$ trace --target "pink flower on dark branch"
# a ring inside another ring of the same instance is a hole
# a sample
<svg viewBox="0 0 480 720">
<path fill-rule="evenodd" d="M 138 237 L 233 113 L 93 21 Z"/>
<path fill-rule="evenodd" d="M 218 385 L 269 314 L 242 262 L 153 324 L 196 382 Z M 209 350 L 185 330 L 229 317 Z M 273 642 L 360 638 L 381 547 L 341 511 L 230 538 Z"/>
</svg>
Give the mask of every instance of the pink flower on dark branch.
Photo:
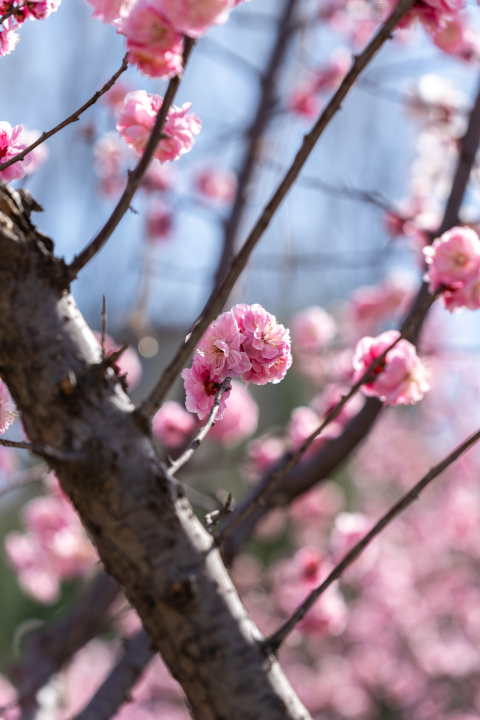
<svg viewBox="0 0 480 720">
<path fill-rule="evenodd" d="M 117 129 L 129 147 L 133 148 L 139 155 L 144 151 L 163 100 L 160 96 L 147 93 L 143 90 L 127 93 L 117 124 Z M 182 155 L 190 150 L 194 144 L 194 136 L 200 132 L 201 123 L 198 117 L 193 113 L 188 113 L 192 103 L 185 103 L 182 107 L 172 106 L 168 113 L 163 132 L 167 137 L 161 140 L 154 155 L 161 163 L 176 160 Z"/>
<path fill-rule="evenodd" d="M 133 7 L 131 12 L 117 22 L 118 32 L 126 36 L 130 63 L 136 64 L 142 73 L 150 77 L 159 78 L 170 78 L 182 72 L 183 34 L 170 24 L 166 16 L 162 13 L 158 2 L 151 0 L 138 0 Z"/>
<path fill-rule="evenodd" d="M 218 378 L 213 376 L 210 368 L 203 356 L 197 355 L 194 359 L 191 369 L 184 369 L 181 375 L 185 382 L 184 383 L 186 394 L 186 407 L 189 412 L 196 413 L 201 421 L 205 419 L 213 406 L 216 394 L 220 388 L 220 383 Z M 216 420 L 222 420 L 226 407 L 226 402 L 230 393 L 230 389 L 221 396 L 219 411 Z"/>
<path fill-rule="evenodd" d="M 361 386 L 362 391 L 365 395 L 377 397 L 388 405 L 408 405 L 417 403 L 430 388 L 428 381 L 431 375 L 430 371 L 424 366 L 418 357 L 414 346 L 403 338 L 392 349 L 388 351 L 384 359 L 373 373 L 375 380 Z M 357 382 L 376 359 L 382 355 L 387 348 L 393 344 L 400 334 L 397 330 L 384 332 L 376 338 L 368 337 L 361 338 L 356 347 L 353 359 L 354 376 L 353 381 Z"/>
</svg>

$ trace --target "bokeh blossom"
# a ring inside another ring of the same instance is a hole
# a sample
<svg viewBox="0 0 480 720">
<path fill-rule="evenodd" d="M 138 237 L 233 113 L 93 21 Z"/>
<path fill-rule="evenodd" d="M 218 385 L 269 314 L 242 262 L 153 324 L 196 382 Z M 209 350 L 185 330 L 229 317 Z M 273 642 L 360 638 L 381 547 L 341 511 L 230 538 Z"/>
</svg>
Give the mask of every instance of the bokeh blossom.
<svg viewBox="0 0 480 720">
<path fill-rule="evenodd" d="M 378 397 L 388 405 L 407 405 L 414 404 L 421 400 L 430 387 L 428 380 L 431 374 L 418 357 L 414 345 L 402 338 L 393 348 L 388 351 L 384 359 L 373 373 L 375 380 L 362 385 L 362 392 L 366 395 Z M 366 336 L 357 343 L 353 359 L 354 382 L 358 381 L 373 362 L 385 352 L 397 339 L 401 334 L 397 331 L 393 330 L 383 333 L 375 338 Z"/>
<path fill-rule="evenodd" d="M 129 147 L 133 148 L 139 155 L 143 153 L 163 100 L 160 96 L 149 94 L 143 90 L 127 93 L 117 124 L 117 129 Z M 164 127 L 163 132 L 167 137 L 161 140 L 154 155 L 161 163 L 176 160 L 183 154 L 191 150 L 194 144 L 194 136 L 200 132 L 201 123 L 198 117 L 193 113 L 188 113 L 191 107 L 191 103 L 186 103 L 181 107 L 171 106 Z"/>
<path fill-rule="evenodd" d="M 176 401 L 167 401 L 162 406 L 152 420 L 152 430 L 155 437 L 165 446 L 169 448 L 174 448 L 179 447 L 184 444 L 195 428 L 196 424 L 195 418 L 188 412 Z"/>
<path fill-rule="evenodd" d="M 466 307 L 473 310 L 480 307 L 480 240 L 476 232 L 470 228 L 455 227 L 434 241 L 432 245 L 423 250 L 428 269 L 424 279 L 428 281 L 430 291 L 434 293 L 441 289 L 445 305 L 449 310 L 460 309 Z"/>
</svg>

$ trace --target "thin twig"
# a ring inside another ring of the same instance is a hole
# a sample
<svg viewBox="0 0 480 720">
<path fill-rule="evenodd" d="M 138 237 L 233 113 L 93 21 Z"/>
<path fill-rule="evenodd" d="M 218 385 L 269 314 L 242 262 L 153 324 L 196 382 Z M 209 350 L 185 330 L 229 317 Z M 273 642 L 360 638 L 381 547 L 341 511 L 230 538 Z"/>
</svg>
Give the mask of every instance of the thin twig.
<svg viewBox="0 0 480 720">
<path fill-rule="evenodd" d="M 219 314 L 236 282 L 246 265 L 254 248 L 270 224 L 275 214 L 295 182 L 321 135 L 338 110 L 360 74 L 382 46 L 391 36 L 392 31 L 400 19 L 410 10 L 414 0 L 400 0 L 392 13 L 363 52 L 355 57 L 352 68 L 346 75 L 339 88 L 325 108 L 310 133 L 306 135 L 293 163 L 270 201 L 264 209 L 241 250 L 232 262 L 230 270 L 218 290 L 213 292 L 202 313 L 192 330 L 189 339 L 181 346 L 150 395 L 140 407 L 139 412 L 149 419 L 153 416 L 178 375 L 188 360 L 195 347 L 210 323 Z"/>
<path fill-rule="evenodd" d="M 227 377 L 222 383 L 215 395 L 214 402 L 205 425 L 199 431 L 187 450 L 175 461 L 169 466 L 168 471 L 170 475 L 174 475 L 177 471 L 179 469 L 189 461 L 195 451 L 203 441 L 214 423 L 220 408 L 221 399 L 224 393 L 231 389 L 230 383 L 232 378 Z"/>
<path fill-rule="evenodd" d="M 72 262 L 69 267 L 70 275 L 72 281 L 81 269 L 92 259 L 108 240 L 130 207 L 133 198 L 142 181 L 144 175 L 147 170 L 161 140 L 163 128 L 169 111 L 173 103 L 183 75 L 178 75 L 171 79 L 144 152 L 134 170 L 129 172 L 127 185 L 121 197 L 111 215 L 104 226 L 97 235 Z M 183 69 L 186 65 L 196 41 L 186 36 L 183 55 Z"/>
<path fill-rule="evenodd" d="M 0 17 L 0 26 L 6 20 L 24 7 L 24 5 L 17 6 L 13 5 L 12 6 L 12 7 Z"/>
<path fill-rule="evenodd" d="M 225 515 L 227 515 L 233 511 L 233 498 L 232 493 L 228 493 L 226 500 L 222 508 L 214 510 L 208 513 L 205 517 L 205 527 L 207 532 L 211 533 L 213 529 L 221 520 Z"/>
<path fill-rule="evenodd" d="M 0 446 L 19 449 L 25 449 L 48 460 L 55 460 L 61 462 L 81 462 L 87 458 L 84 454 L 72 452 L 65 452 L 55 449 L 48 445 L 44 445 L 33 443 L 12 441 L 0 438 Z"/>
<path fill-rule="evenodd" d="M 394 519 L 418 498 L 421 491 L 466 451 L 480 440 L 480 429 L 433 468 L 394 505 L 390 508 L 367 534 L 350 550 L 322 583 L 312 591 L 287 622 L 283 626 L 264 642 L 265 647 L 272 652 L 276 652 L 282 643 L 289 634 L 302 619 L 318 598 L 322 594 L 331 586 L 334 581 L 338 580 L 349 566 L 353 563 L 372 540 Z"/>
<path fill-rule="evenodd" d="M 227 524 L 215 536 L 216 544 L 220 545 L 258 506 L 262 504 L 268 495 L 281 481 L 299 461 L 308 449 L 330 423 L 337 418 L 343 408 L 358 391 L 363 384 L 370 382 L 376 370 L 384 363 L 386 356 L 398 343 L 402 338 L 401 334 L 397 339 L 386 348 L 370 365 L 358 380 L 345 395 L 342 395 L 340 399 L 326 416 L 320 425 L 308 436 L 293 454 L 287 454 L 281 468 L 270 475 L 268 482 L 264 484 L 252 502 L 235 513 Z"/>
<path fill-rule="evenodd" d="M 21 161 L 31 152 L 37 147 L 64 128 L 70 124 L 79 120 L 80 115 L 97 102 L 100 97 L 110 90 L 122 73 L 128 69 L 128 52 L 124 58 L 121 66 L 118 70 L 102 88 L 98 91 L 78 110 L 61 123 L 48 132 L 43 132 L 41 136 L 33 143 L 24 150 L 9 160 L 0 165 L 0 172 L 17 162 Z"/>
</svg>

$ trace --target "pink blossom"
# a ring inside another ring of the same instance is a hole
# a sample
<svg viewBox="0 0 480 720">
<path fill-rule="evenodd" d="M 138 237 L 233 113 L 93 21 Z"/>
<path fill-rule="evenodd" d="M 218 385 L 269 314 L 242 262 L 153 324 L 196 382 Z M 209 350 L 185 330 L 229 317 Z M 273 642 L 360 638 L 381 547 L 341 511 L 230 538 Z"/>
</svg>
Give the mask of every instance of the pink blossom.
<svg viewBox="0 0 480 720">
<path fill-rule="evenodd" d="M 2 23 L 2 28 L 0 32 L 0 57 L 6 56 L 12 52 L 20 39 L 19 35 L 14 31 L 19 27 L 13 19 L 14 18 L 9 18 Z"/>
<path fill-rule="evenodd" d="M 454 19 L 465 6 L 465 0 L 422 0 L 424 1 L 414 3 L 412 10 L 402 19 L 398 25 L 399 29 L 411 26 L 417 20 L 421 22 L 429 32 L 435 33 L 439 28 L 444 27 L 447 21 Z M 395 0 L 389 0 L 388 4 L 390 11 L 396 3 Z"/>
<path fill-rule="evenodd" d="M 255 402 L 246 388 L 237 381 L 231 383 L 231 392 L 226 410 L 223 419 L 215 423 L 209 433 L 209 438 L 221 443 L 225 446 L 230 447 L 236 446 L 254 433 L 257 428 L 259 411 L 257 403 Z"/>
<path fill-rule="evenodd" d="M 209 199 L 223 203 L 231 203 L 235 196 L 237 184 L 236 178 L 234 174 L 228 170 L 211 167 L 203 170 L 198 173 L 195 178 L 195 186 L 199 193 Z"/>
<path fill-rule="evenodd" d="M 300 406 L 294 409 L 291 414 L 291 418 L 287 430 L 288 436 L 295 450 L 299 448 L 304 441 L 314 432 L 318 429 L 322 421 L 321 419 L 312 408 Z M 316 450 L 319 446 L 323 444 L 327 438 L 332 438 L 337 437 L 341 432 L 341 427 L 337 422 L 333 422 L 326 426 L 322 432 L 314 441 L 304 456 L 305 457 Z"/>
<path fill-rule="evenodd" d="M 323 68 L 316 71 L 315 74 L 314 87 L 316 92 L 329 92 L 336 89 L 349 69 L 352 62 L 351 53 L 345 48 L 338 48 L 332 55 L 329 63 Z"/>
<path fill-rule="evenodd" d="M 236 377 L 242 375 L 250 370 L 252 366 L 249 357 L 240 347 L 245 338 L 239 330 L 236 320 L 231 311 L 222 314 L 210 325 L 197 347 L 197 352 L 203 357 L 205 364 L 209 367 L 211 376 L 220 380 L 226 377 Z"/>
<path fill-rule="evenodd" d="M 16 414 L 12 400 L 7 386 L 0 380 L 0 434 L 3 434 L 12 424 L 16 418 Z"/>
<path fill-rule="evenodd" d="M 378 397 L 388 405 L 406 405 L 417 403 L 430 388 L 428 381 L 431 374 L 418 358 L 415 347 L 409 342 L 402 339 L 387 353 L 384 360 L 374 373 L 375 380 L 367 384 L 362 385 L 362 391 L 365 395 Z M 364 337 L 357 344 L 353 358 L 354 382 L 357 382 L 370 366 L 400 335 L 399 331 L 392 330 L 383 333 L 377 337 Z"/>
<path fill-rule="evenodd" d="M 290 336 L 288 330 L 282 325 L 277 322 L 275 317 L 258 304 L 250 306 L 243 304 L 232 307 L 232 312 L 238 324 L 239 329 L 243 336 L 242 346 L 251 362 L 251 368 L 242 375 L 244 381 L 262 385 L 270 382 L 277 383 L 281 381 L 292 364 Z"/>
<path fill-rule="evenodd" d="M 54 12 L 57 11 L 61 3 L 61 0 L 28 0 L 22 6 L 21 11 L 25 17 L 33 20 L 36 19 L 44 20 L 45 19 Z"/>
<path fill-rule="evenodd" d="M 94 10 L 92 17 L 97 18 L 104 22 L 109 24 L 127 15 L 133 3 L 133 0 L 87 0 L 88 3 L 93 6 Z"/>
<path fill-rule="evenodd" d="M 196 426 L 195 418 L 181 406 L 178 402 L 172 401 L 166 401 L 153 418 L 152 425 L 152 430 L 155 437 L 165 446 L 171 448 L 175 448 L 184 444 Z"/>
<path fill-rule="evenodd" d="M 163 100 L 160 96 L 149 94 L 143 90 L 128 93 L 125 98 L 124 104 L 116 127 L 129 147 L 133 148 L 139 155 L 143 153 Z M 169 111 L 163 132 L 169 137 L 161 140 L 156 151 L 155 156 L 161 163 L 175 160 L 185 153 L 191 150 L 194 144 L 194 136 L 200 132 L 201 122 L 194 113 L 187 114 L 192 103 L 185 103 L 182 107 L 172 106 Z"/>
<path fill-rule="evenodd" d="M 270 468 L 278 462 L 285 452 L 285 443 L 282 439 L 272 436 L 264 435 L 251 441 L 247 447 L 247 453 L 246 474 L 250 480 L 256 480 L 262 473 Z"/>
<path fill-rule="evenodd" d="M 211 25 L 225 22 L 228 17 L 228 11 L 238 3 L 233 0 L 161 0 L 161 6 L 163 11 L 167 16 L 173 25 L 184 33 L 191 37 L 198 37 L 206 33 Z"/>
<path fill-rule="evenodd" d="M 186 394 L 186 407 L 189 412 L 196 413 L 201 420 L 207 417 L 214 403 L 215 396 L 221 385 L 217 377 L 212 376 L 210 367 L 202 355 L 195 355 L 191 369 L 184 369 L 181 375 L 185 382 L 184 383 Z M 222 420 L 226 407 L 226 402 L 230 393 L 230 389 L 221 396 L 219 411 L 217 415 L 217 420 Z"/>
<path fill-rule="evenodd" d="M 337 331 L 337 326 L 333 317 L 322 308 L 317 306 L 311 306 L 300 312 L 295 315 L 292 321 L 292 340 L 294 344 L 294 348 L 303 351 L 318 351 L 323 349 L 328 345 L 335 335 Z"/>
<path fill-rule="evenodd" d="M 146 234 L 149 241 L 153 243 L 162 242 L 170 239 L 174 220 L 172 212 L 168 206 L 158 201 L 148 207 L 146 215 Z"/>
<path fill-rule="evenodd" d="M 129 51 L 129 62 L 137 65 L 142 73 L 152 78 L 170 78 L 180 74 L 182 70 L 183 35 L 171 24 L 160 8 L 159 3 L 154 0 L 137 0 L 129 14 L 118 21 L 118 31 L 127 38 L 127 47 Z"/>
<path fill-rule="evenodd" d="M 455 227 L 445 233 L 439 238 L 435 240 L 432 246 L 426 247 L 423 251 L 429 270 L 425 278 L 429 282 L 430 292 L 436 292 L 442 285 L 451 288 L 457 287 L 457 283 L 462 283 L 480 273 L 480 241 L 476 232 L 470 228 Z"/>
<path fill-rule="evenodd" d="M 0 163 L 6 162 L 28 147 L 28 143 L 24 141 L 22 133 L 23 129 L 23 125 L 18 125 L 13 127 L 7 122 L 0 122 Z M 30 162 L 31 158 L 27 155 L 25 159 L 14 164 L 0 172 L 0 179 L 6 182 L 16 179 L 22 179 L 25 175 L 25 170 Z"/>
<path fill-rule="evenodd" d="M 322 101 L 315 93 L 314 89 L 310 86 L 306 86 L 297 89 L 293 92 L 287 103 L 288 109 L 293 112 L 308 119 L 313 119 L 318 116 L 322 106 Z"/>
<path fill-rule="evenodd" d="M 478 47 L 478 42 L 473 30 L 469 28 L 463 18 L 459 16 L 446 22 L 443 27 L 437 28 L 433 35 L 435 45 L 445 52 L 451 54 L 467 61 L 471 60 L 477 51 Z"/>
</svg>

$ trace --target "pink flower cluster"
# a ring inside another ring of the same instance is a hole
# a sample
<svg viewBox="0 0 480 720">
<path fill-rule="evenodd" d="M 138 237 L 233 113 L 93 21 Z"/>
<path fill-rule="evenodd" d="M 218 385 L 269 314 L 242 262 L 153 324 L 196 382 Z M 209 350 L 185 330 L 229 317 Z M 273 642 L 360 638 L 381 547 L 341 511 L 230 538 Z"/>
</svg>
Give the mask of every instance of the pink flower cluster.
<svg viewBox="0 0 480 720">
<path fill-rule="evenodd" d="M 153 418 L 152 425 L 152 430 L 154 435 L 162 444 L 168 448 L 176 448 L 182 446 L 196 427 L 196 421 L 177 401 L 166 401 Z"/>
<path fill-rule="evenodd" d="M 24 507 L 23 514 L 26 532 L 13 531 L 6 536 L 5 545 L 7 557 L 17 572 L 19 583 L 25 592 L 39 602 L 48 604 L 57 601 L 60 595 L 60 586 L 62 581 L 68 581 L 83 574 L 93 566 L 97 559 L 96 551 L 88 538 L 71 504 L 63 494 L 56 479 L 49 480 L 49 494 L 29 501 Z"/>
<path fill-rule="evenodd" d="M 0 15 L 3 15 L 15 8 L 15 12 L 2 23 L 0 33 L 0 57 L 8 54 L 12 52 L 19 40 L 19 36 L 15 32 L 18 28 L 27 19 L 35 20 L 36 19 L 44 20 L 51 14 L 57 10 L 62 0 L 0 0 Z"/>
<path fill-rule="evenodd" d="M 16 415 L 13 403 L 7 386 L 0 380 L 0 434 L 3 434 L 12 424 L 16 420 Z"/>
<path fill-rule="evenodd" d="M 189 411 L 197 413 L 200 419 L 206 418 L 213 404 L 215 395 L 225 377 L 241 377 L 248 386 L 249 381 L 255 384 L 263 385 L 269 382 L 277 383 L 281 381 L 292 363 L 289 332 L 274 317 L 258 304 L 250 306 L 242 304 L 234 306 L 230 312 L 223 313 L 211 324 L 197 347 L 196 355 L 191 369 L 185 369 L 182 374 L 185 381 L 186 397 L 186 406 Z M 218 420 L 222 418 L 226 407 L 225 402 L 229 395 L 230 390 L 222 396 Z"/>
<path fill-rule="evenodd" d="M 466 308 L 474 310 L 480 308 L 480 240 L 476 232 L 469 228 L 455 227 L 435 240 L 433 244 L 423 250 L 426 262 L 429 267 L 424 279 L 429 282 L 429 289 L 433 294 L 441 289 L 446 309 L 451 311 Z"/>
<path fill-rule="evenodd" d="M 129 92 L 125 97 L 124 103 L 117 122 L 117 129 L 129 147 L 133 148 L 138 155 L 142 154 L 146 146 L 158 112 L 163 102 L 163 98 L 158 95 L 150 94 L 143 90 Z M 155 153 L 155 157 L 162 163 L 176 160 L 182 155 L 190 151 L 194 144 L 194 136 L 200 132 L 201 123 L 198 117 L 193 113 L 188 113 L 191 107 L 191 103 L 185 103 L 182 107 L 172 106 L 169 111 L 163 131 L 167 137 L 161 140 Z"/>
<path fill-rule="evenodd" d="M 374 372 L 375 380 L 361 386 L 364 395 L 378 397 L 388 405 L 409 405 L 414 404 L 421 400 L 430 387 L 428 381 L 431 374 L 418 358 L 415 347 L 405 339 L 401 339 L 386 355 L 379 367 Z M 377 337 L 364 337 L 357 344 L 353 358 L 354 382 L 358 381 L 374 361 L 378 357 L 397 340 L 400 335 L 398 331 L 392 330 L 383 333 Z"/>
<path fill-rule="evenodd" d="M 183 36 L 198 37 L 206 33 L 211 25 L 226 22 L 230 10 L 244 0 L 87 0 L 94 8 L 93 16 L 117 26 L 118 32 L 126 37 L 130 62 L 137 65 L 141 72 L 149 77 L 166 79 L 182 74 Z"/>
<path fill-rule="evenodd" d="M 214 167 L 207 167 L 199 172 L 195 178 L 195 182 L 196 190 L 202 195 L 210 200 L 227 204 L 232 202 L 235 196 L 237 185 L 237 181 L 235 176 L 231 171 Z"/>
<path fill-rule="evenodd" d="M 0 123 L 0 163 L 6 162 L 17 155 L 29 146 L 23 135 L 23 125 L 18 125 L 13 127 L 7 122 L 4 121 Z M 22 160 L 12 165 L 0 172 L 0 179 L 6 182 L 16 179 L 21 179 L 26 175 L 26 170 L 32 158 L 28 155 Z"/>
<path fill-rule="evenodd" d="M 425 27 L 427 31 L 434 35 L 446 26 L 447 22 L 458 19 L 460 12 L 465 8 L 465 0 L 418 0 L 414 4 L 412 10 L 400 22 L 398 27 L 402 28 L 409 27 L 414 24 L 417 20 Z M 396 0 L 389 0 L 388 6 L 390 12 L 396 4 Z"/>
</svg>

